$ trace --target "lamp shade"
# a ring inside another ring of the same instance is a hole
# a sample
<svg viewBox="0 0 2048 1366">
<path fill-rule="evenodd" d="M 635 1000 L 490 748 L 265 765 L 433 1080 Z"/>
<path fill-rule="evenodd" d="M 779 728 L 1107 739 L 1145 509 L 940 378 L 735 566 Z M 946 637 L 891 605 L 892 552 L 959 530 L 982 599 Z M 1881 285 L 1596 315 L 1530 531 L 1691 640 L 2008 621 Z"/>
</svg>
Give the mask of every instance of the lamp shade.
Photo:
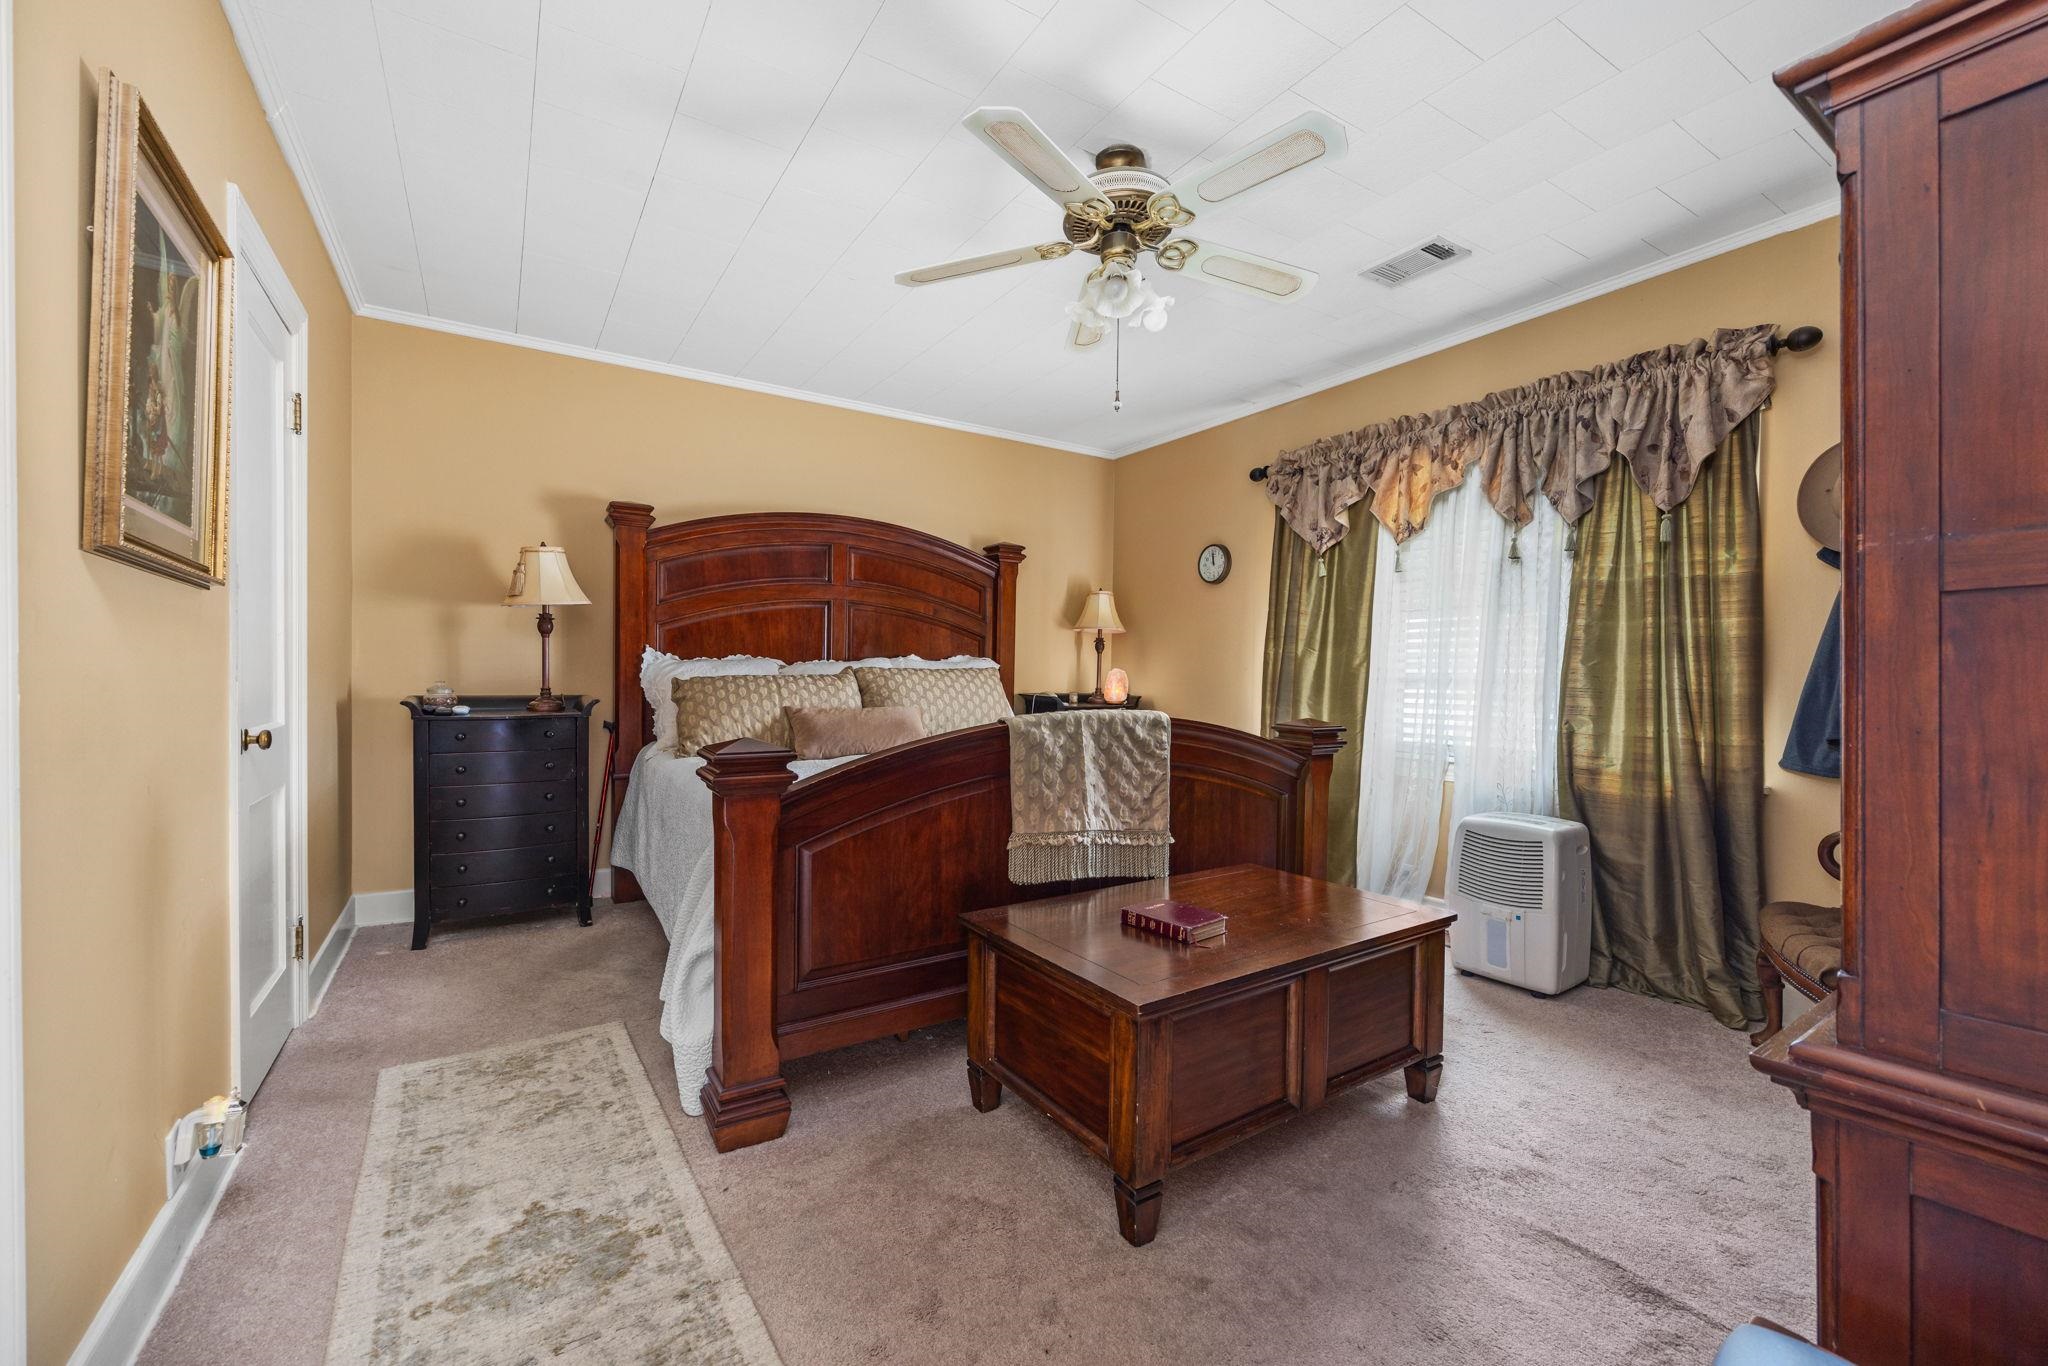
<svg viewBox="0 0 2048 1366">
<path fill-rule="evenodd" d="M 543 544 L 536 546 L 522 547 L 504 603 L 508 606 L 587 605 L 590 601 L 578 584 L 569 566 L 565 550 Z"/>
<path fill-rule="evenodd" d="M 1086 597 L 1072 629 L 1079 631 L 1100 631 L 1106 634 L 1125 633 L 1126 629 L 1118 617 L 1111 590 L 1095 590 Z"/>
</svg>

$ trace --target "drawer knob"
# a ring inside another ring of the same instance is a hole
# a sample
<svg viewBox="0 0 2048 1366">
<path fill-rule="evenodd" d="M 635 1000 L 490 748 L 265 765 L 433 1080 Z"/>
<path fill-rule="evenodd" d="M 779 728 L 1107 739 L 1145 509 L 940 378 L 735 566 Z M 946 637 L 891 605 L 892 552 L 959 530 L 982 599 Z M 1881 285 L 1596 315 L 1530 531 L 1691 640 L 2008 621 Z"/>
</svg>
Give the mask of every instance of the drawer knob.
<svg viewBox="0 0 2048 1366">
<path fill-rule="evenodd" d="M 455 838 L 457 842 L 461 842 L 466 841 L 466 832 L 457 832 Z"/>
<path fill-rule="evenodd" d="M 544 738 L 553 738 L 555 734 L 554 730 L 551 727 L 543 731 Z"/>
<path fill-rule="evenodd" d="M 466 732 L 456 731 L 454 737 L 457 742 L 464 741 L 468 738 Z"/>
<path fill-rule="evenodd" d="M 468 870 L 466 863 L 462 864 L 458 864 L 457 869 L 458 873 L 466 873 Z"/>
<path fill-rule="evenodd" d="M 465 774 L 468 772 L 466 765 L 459 765 L 454 768 L 455 773 L 459 775 Z"/>
<path fill-rule="evenodd" d="M 547 833 L 553 833 L 557 828 L 556 823 L 549 823 L 545 825 L 544 830 Z"/>
<path fill-rule="evenodd" d="M 454 803 L 457 808 L 464 808 L 467 804 L 467 798 L 457 798 Z"/>
<path fill-rule="evenodd" d="M 546 770 L 553 771 L 557 766 L 555 761 L 548 761 L 544 766 Z"/>
<path fill-rule="evenodd" d="M 546 857 L 546 863 L 551 865 L 557 861 L 557 856 L 550 855 Z"/>
<path fill-rule="evenodd" d="M 550 791 L 543 794 L 543 799 L 549 801 L 554 800 L 556 795 L 554 792 Z"/>
<path fill-rule="evenodd" d="M 456 904 L 458 908 L 467 906 L 468 900 L 465 896 L 457 899 Z"/>
</svg>

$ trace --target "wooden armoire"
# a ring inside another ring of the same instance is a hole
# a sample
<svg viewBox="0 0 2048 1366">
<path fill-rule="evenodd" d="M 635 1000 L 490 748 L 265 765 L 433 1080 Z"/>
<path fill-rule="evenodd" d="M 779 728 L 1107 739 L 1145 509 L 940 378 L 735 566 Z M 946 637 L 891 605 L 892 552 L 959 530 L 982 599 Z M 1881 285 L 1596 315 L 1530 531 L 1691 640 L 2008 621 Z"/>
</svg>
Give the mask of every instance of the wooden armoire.
<svg viewBox="0 0 2048 1366">
<path fill-rule="evenodd" d="M 1843 188 L 1844 394 L 1847 542 L 1845 592 L 1845 965 L 1837 994 L 1757 1052 L 1756 1065 L 1794 1090 L 1811 1113 L 1818 1208 L 1818 1295 L 1821 1344 L 1862 1365 L 2048 1361 L 2048 0 L 1929 0 L 1779 74 L 1778 82 L 1832 133 Z"/>
</svg>

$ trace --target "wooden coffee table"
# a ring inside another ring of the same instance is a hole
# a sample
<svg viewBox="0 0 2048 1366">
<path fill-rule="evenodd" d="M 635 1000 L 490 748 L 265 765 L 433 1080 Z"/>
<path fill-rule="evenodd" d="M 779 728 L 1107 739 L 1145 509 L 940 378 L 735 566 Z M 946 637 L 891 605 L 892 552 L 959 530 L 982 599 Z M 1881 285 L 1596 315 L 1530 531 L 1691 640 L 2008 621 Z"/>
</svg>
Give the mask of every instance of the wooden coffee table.
<svg viewBox="0 0 2048 1366">
<path fill-rule="evenodd" d="M 1120 1231 L 1133 1246 L 1148 1243 L 1156 1234 L 1165 1173 L 1289 1117 L 1315 1108 L 1340 1089 L 1404 1066 L 1411 1099 L 1433 1101 L 1440 1076 L 1445 932 L 1455 916 L 1440 908 L 1378 896 L 1265 867 L 1237 866 L 969 913 L 969 1076 L 974 1105 L 983 1112 L 997 1108 L 1005 1083 L 1069 1131 L 1111 1167 Z M 1227 935 L 1204 945 L 1181 945 L 1122 927 L 1121 907 L 1171 897 L 1226 914 Z"/>
</svg>

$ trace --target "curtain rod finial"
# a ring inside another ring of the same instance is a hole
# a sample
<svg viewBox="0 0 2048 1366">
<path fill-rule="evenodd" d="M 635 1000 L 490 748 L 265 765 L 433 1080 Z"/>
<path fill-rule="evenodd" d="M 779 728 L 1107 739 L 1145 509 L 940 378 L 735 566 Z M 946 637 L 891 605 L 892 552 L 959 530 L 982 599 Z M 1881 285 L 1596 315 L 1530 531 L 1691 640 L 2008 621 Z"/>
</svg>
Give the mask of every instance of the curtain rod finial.
<svg viewBox="0 0 2048 1366">
<path fill-rule="evenodd" d="M 1819 345 L 1824 336 L 1822 329 L 1811 325 L 1803 325 L 1792 329 L 1782 337 L 1772 337 L 1769 348 L 1773 354 L 1781 350 L 1789 350 L 1795 353 L 1807 352 Z"/>
<path fill-rule="evenodd" d="M 1249 473 L 1250 480 L 1256 483 L 1265 481 L 1269 471 L 1269 466 L 1259 466 L 1251 469 Z"/>
</svg>

